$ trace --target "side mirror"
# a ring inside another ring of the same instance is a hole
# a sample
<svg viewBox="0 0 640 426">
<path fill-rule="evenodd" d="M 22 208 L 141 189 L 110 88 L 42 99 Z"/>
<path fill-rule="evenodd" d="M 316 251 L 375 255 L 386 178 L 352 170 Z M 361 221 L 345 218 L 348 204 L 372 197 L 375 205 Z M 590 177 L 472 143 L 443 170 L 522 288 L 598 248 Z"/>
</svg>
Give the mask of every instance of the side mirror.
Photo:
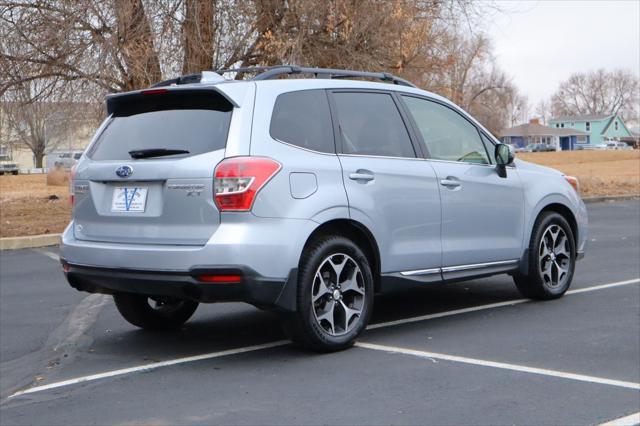
<svg viewBox="0 0 640 426">
<path fill-rule="evenodd" d="M 498 175 L 503 178 L 506 178 L 507 174 L 506 170 L 506 166 L 513 164 L 514 159 L 515 155 L 513 148 L 509 145 L 505 144 L 497 144 L 495 148 L 495 157 L 497 165 L 496 170 L 497 168 Z"/>
</svg>

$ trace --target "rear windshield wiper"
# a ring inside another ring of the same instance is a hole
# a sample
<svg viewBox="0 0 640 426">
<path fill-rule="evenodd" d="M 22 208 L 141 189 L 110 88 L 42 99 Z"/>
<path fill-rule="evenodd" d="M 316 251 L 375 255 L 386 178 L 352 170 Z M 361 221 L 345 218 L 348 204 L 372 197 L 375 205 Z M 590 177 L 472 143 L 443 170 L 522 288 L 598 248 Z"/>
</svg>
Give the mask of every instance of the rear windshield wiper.
<svg viewBox="0 0 640 426">
<path fill-rule="evenodd" d="M 176 149 L 154 148 L 149 149 L 132 150 L 128 152 L 132 158 L 137 159 L 164 156 L 174 155 L 181 154 L 188 154 L 189 152 L 188 150 Z"/>
</svg>

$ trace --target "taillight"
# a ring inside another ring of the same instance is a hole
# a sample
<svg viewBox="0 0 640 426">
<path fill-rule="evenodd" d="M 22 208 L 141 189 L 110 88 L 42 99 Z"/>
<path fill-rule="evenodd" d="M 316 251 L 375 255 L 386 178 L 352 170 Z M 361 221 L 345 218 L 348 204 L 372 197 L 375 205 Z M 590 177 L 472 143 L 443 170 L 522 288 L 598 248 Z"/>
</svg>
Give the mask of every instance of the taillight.
<svg viewBox="0 0 640 426">
<path fill-rule="evenodd" d="M 215 203 L 220 211 L 251 211 L 255 197 L 260 190 L 281 168 L 281 164 L 272 159 L 263 157 L 232 157 L 224 160 L 217 165 L 214 175 L 214 189 Z"/>
<path fill-rule="evenodd" d="M 76 167 L 75 165 L 71 167 L 69 178 L 69 183 L 70 203 L 73 208 L 74 202 L 74 183 L 76 172 Z"/>
<path fill-rule="evenodd" d="M 572 186 L 577 193 L 580 193 L 580 187 L 579 182 L 577 178 L 572 176 L 564 175 L 565 180 Z"/>
</svg>

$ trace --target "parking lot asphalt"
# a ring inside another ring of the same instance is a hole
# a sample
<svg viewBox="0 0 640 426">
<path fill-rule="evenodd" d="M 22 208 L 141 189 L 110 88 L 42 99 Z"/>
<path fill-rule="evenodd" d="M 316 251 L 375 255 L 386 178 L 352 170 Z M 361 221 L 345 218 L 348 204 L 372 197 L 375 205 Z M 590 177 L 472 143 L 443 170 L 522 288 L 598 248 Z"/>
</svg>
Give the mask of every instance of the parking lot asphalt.
<svg viewBox="0 0 640 426">
<path fill-rule="evenodd" d="M 294 348 L 284 340 L 275 315 L 243 304 L 202 305 L 182 330 L 156 334 L 138 330 L 121 319 L 109 297 L 76 292 L 64 281 L 54 248 L 0 253 L 0 424 L 527 424 L 596 424 L 640 412 L 640 201 L 589 204 L 590 232 L 587 256 L 578 263 L 572 288 L 564 298 L 549 302 L 524 301 L 506 275 L 377 297 L 372 325 L 354 348 L 339 353 L 320 355 Z"/>
</svg>

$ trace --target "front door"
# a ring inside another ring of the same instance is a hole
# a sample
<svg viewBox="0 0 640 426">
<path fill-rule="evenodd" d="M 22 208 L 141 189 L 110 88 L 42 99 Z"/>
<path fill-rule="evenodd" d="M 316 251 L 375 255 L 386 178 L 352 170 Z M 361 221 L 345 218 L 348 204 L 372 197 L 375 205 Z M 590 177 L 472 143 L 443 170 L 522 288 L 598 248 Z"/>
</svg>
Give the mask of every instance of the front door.
<svg viewBox="0 0 640 426">
<path fill-rule="evenodd" d="M 462 271 L 469 271 L 495 268 L 497 266 L 514 265 L 522 253 L 524 221 L 523 191 L 516 169 L 508 166 L 507 178 L 500 178 L 495 169 L 493 154 L 494 146 L 490 139 L 479 132 L 478 128 L 457 111 L 444 104 L 412 96 L 401 96 L 426 146 L 431 163 L 437 175 L 441 199 L 442 217 L 442 261 L 444 278 L 450 278 Z"/>
<path fill-rule="evenodd" d="M 351 218 L 369 227 L 376 239 L 380 253 L 382 273 L 401 273 L 405 276 L 419 277 L 421 281 L 440 281 L 441 259 L 440 222 L 441 218 L 440 199 L 436 174 L 430 163 L 415 153 L 418 148 L 411 139 L 405 121 L 398 108 L 397 101 L 390 93 L 376 92 L 332 91 L 331 96 L 336 132 L 339 136 L 339 157 L 343 170 L 343 179 L 347 194 Z"/>
</svg>

